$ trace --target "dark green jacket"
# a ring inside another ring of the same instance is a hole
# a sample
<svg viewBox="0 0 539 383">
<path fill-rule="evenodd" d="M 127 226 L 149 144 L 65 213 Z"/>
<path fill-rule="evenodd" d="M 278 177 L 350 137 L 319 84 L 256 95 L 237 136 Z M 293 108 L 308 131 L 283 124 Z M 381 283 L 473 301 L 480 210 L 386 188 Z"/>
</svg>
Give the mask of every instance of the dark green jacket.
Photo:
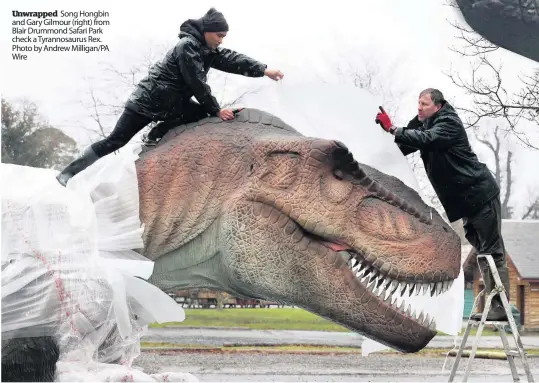
<svg viewBox="0 0 539 383">
<path fill-rule="evenodd" d="M 451 222 L 455 221 L 463 217 L 470 217 L 477 213 L 484 204 L 499 194 L 500 190 L 493 176 L 485 164 L 480 162 L 470 146 L 466 132 L 462 123 L 455 110 L 449 103 L 445 102 L 440 110 L 422 123 L 415 117 L 406 128 L 398 128 L 395 133 L 395 141 L 405 156 L 419 150 L 425 167 L 426 173 Z"/>
<path fill-rule="evenodd" d="M 181 25 L 178 43 L 166 54 L 164 58 L 150 69 L 148 75 L 142 79 L 127 101 L 126 107 L 155 121 L 162 121 L 181 118 L 183 108 L 193 95 L 210 115 L 214 115 L 221 109 L 219 104 L 212 94 L 210 86 L 206 82 L 209 69 L 214 68 L 229 73 L 253 77 L 260 77 L 264 76 L 265 65 L 247 56 L 228 49 L 220 48 L 212 50 L 206 45 L 199 20 L 188 20 Z"/>
</svg>

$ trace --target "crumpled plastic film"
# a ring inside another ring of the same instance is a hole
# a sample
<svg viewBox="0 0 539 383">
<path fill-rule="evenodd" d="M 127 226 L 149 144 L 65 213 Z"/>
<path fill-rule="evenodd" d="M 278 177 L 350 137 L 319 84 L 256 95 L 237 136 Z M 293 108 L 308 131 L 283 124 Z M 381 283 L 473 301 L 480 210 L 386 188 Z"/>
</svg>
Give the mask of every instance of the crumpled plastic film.
<svg viewBox="0 0 539 383">
<path fill-rule="evenodd" d="M 140 339 L 150 322 L 184 321 L 185 317 L 184 309 L 165 293 L 145 281 L 153 272 L 153 263 L 135 251 L 143 247 L 142 237 L 143 227 L 139 219 L 139 197 L 135 162 L 140 152 L 140 145 L 129 145 L 124 148 L 121 154 L 106 156 L 73 178 L 66 187 L 61 186 L 55 178 L 58 171 L 1 163 L 2 233 L 1 267 L 2 271 L 2 333 L 3 347 L 15 338 L 40 337 L 52 337 L 58 345 L 60 353 L 56 380 L 85 381 L 108 379 L 124 371 L 128 376 L 132 371 L 131 364 L 140 352 Z M 146 374 L 146 381 L 156 380 Z"/>
</svg>

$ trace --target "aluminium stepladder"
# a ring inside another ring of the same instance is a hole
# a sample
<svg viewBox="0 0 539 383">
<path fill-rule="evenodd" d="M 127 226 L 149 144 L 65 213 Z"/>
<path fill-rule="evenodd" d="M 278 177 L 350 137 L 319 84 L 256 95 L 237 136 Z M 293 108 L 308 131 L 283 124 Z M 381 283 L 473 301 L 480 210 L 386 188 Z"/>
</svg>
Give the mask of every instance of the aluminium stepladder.
<svg viewBox="0 0 539 383">
<path fill-rule="evenodd" d="M 449 382 L 453 382 L 460 360 L 472 327 L 478 326 L 476 335 L 463 378 L 463 382 L 467 381 L 471 369 L 471 365 L 475 356 L 479 340 L 485 324 L 495 326 L 499 332 L 510 367 L 514 383 L 520 380 L 514 360 L 515 356 L 520 356 L 522 360 L 523 366 L 529 382 L 534 382 L 521 339 L 520 335 L 517 329 L 507 297 L 492 256 L 489 254 L 478 254 L 477 259 L 478 266 L 481 258 L 485 259 L 488 263 L 489 268 L 495 282 L 495 286 L 486 298 L 485 305 L 482 315 L 481 320 L 472 319 L 481 296 L 485 293 L 485 288 L 480 292 L 476 298 L 468 321 L 467 326 L 449 377 Z M 492 298 L 497 294 L 499 294 L 508 319 L 508 321 L 485 321 L 492 302 Z M 504 326 L 509 325 L 516 343 L 517 349 L 510 349 Z M 478 268 L 482 274 L 481 267 Z M 483 274 L 483 281 L 485 277 Z"/>
</svg>

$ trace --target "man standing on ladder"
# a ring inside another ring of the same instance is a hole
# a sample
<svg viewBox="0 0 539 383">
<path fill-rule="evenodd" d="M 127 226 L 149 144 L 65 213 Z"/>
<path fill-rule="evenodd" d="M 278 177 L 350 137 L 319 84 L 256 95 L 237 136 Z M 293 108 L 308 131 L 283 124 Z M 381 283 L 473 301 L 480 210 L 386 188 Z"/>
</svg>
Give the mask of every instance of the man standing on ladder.
<svg viewBox="0 0 539 383">
<path fill-rule="evenodd" d="M 419 150 L 429 179 L 451 222 L 463 219 L 465 235 L 468 241 L 472 244 L 479 254 L 491 254 L 509 300 L 509 279 L 503 239 L 501 233 L 501 213 L 500 190 L 498 184 L 485 164 L 480 162 L 470 146 L 465 129 L 456 111 L 444 98 L 442 93 L 436 89 L 430 88 L 419 93 L 418 114 L 404 127 L 394 127 L 389 117 L 381 107 L 375 121 L 381 125 L 384 130 L 394 135 L 395 141 L 405 156 Z M 500 298 L 497 293 L 493 298 L 491 307 L 488 313 L 487 321 L 507 321 L 507 316 Z M 486 261 L 481 261 L 480 266 L 487 294 L 495 288 L 495 282 Z M 477 313 L 471 318 L 480 320 L 482 313 Z"/>
</svg>

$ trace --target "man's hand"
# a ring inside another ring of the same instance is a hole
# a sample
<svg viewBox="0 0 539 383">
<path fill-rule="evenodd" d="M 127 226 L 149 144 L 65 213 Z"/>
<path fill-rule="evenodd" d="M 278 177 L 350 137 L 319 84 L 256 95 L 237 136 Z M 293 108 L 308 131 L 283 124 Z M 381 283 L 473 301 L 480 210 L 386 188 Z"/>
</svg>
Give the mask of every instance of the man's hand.
<svg viewBox="0 0 539 383">
<path fill-rule="evenodd" d="M 266 76 L 276 81 L 277 81 L 283 78 L 284 76 L 284 75 L 280 70 L 274 69 L 265 69 L 264 74 Z"/>
<path fill-rule="evenodd" d="M 392 132 L 393 129 L 391 129 L 393 125 L 390 119 L 390 118 L 385 111 L 381 105 L 379 108 L 381 112 L 379 112 L 376 116 L 375 122 L 381 125 L 381 126 L 384 130 L 388 132 Z"/>
<path fill-rule="evenodd" d="M 218 114 L 219 117 L 223 120 L 233 120 L 234 118 L 234 114 L 232 109 L 221 109 Z"/>
</svg>

